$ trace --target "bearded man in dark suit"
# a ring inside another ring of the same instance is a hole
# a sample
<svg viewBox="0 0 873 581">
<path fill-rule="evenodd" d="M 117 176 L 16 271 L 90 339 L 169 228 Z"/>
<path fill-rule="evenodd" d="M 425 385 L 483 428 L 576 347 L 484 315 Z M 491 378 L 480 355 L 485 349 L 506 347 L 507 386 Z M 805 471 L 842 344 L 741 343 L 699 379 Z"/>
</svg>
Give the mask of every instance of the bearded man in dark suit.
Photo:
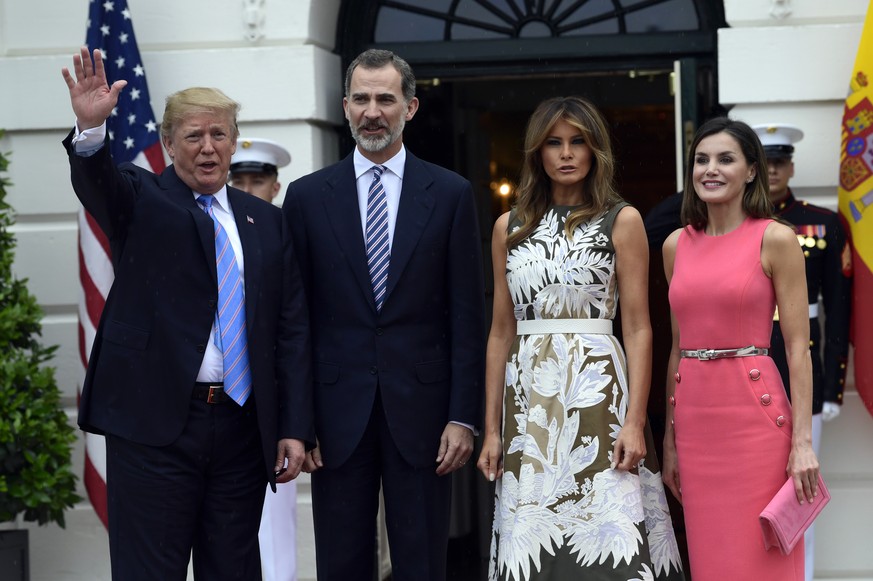
<svg viewBox="0 0 873 581">
<path fill-rule="evenodd" d="M 417 158 L 402 145 L 403 129 L 418 110 L 414 76 L 407 62 L 387 50 L 366 50 L 351 63 L 346 74 L 343 107 L 357 146 L 344 160 L 291 183 L 283 206 L 286 232 L 293 240 L 311 315 L 316 435 L 319 447 L 308 456 L 304 470 L 311 470 L 318 580 L 371 580 L 379 489 L 383 490 L 394 581 L 441 581 L 445 579 L 452 473 L 467 461 L 473 449 L 473 431 L 479 422 L 484 376 L 484 291 L 480 242 L 471 184 L 457 174 Z"/>
</svg>

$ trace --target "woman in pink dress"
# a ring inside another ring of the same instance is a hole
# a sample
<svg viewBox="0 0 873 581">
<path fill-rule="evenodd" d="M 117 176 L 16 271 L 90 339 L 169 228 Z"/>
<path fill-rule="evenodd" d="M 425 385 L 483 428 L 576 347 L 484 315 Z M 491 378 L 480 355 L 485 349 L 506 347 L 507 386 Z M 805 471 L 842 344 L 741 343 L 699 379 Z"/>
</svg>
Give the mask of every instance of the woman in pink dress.
<svg viewBox="0 0 873 581">
<path fill-rule="evenodd" d="M 683 228 L 673 232 L 662 247 L 673 319 L 673 342 L 667 377 L 668 404 L 663 467 L 664 481 L 684 507 L 692 579 L 696 581 L 783 581 L 804 579 L 804 550 L 801 542 L 789 556 L 764 546 L 758 515 L 788 478 L 793 479 L 798 502 L 810 501 L 817 492 L 818 462 L 811 445 L 811 362 L 808 349 L 809 331 L 803 255 L 792 228 L 772 219 L 765 155 L 755 132 L 743 122 L 717 117 L 700 127 L 689 151 L 682 211 Z M 768 353 L 773 317 L 777 308 L 786 343 L 794 406 L 788 402 L 778 371 Z"/>
</svg>

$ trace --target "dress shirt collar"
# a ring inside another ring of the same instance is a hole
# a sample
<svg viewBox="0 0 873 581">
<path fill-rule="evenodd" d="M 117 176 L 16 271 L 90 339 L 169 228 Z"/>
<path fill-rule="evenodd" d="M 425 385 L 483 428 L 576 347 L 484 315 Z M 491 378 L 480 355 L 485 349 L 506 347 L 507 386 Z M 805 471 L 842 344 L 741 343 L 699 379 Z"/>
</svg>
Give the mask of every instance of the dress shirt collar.
<svg viewBox="0 0 873 581">
<path fill-rule="evenodd" d="M 226 185 L 221 188 L 221 189 L 213 194 L 213 207 L 218 207 L 226 213 L 231 213 L 228 198 Z M 192 191 L 195 201 L 203 194 Z"/>
<path fill-rule="evenodd" d="M 362 154 L 356 145 L 353 155 L 355 170 L 355 176 L 356 180 L 360 179 L 363 175 L 371 170 L 374 165 L 382 165 L 402 180 L 404 172 L 406 157 L 406 153 L 405 146 L 401 145 L 400 151 L 394 156 L 387 161 L 381 164 L 377 164 L 368 159 Z"/>
</svg>

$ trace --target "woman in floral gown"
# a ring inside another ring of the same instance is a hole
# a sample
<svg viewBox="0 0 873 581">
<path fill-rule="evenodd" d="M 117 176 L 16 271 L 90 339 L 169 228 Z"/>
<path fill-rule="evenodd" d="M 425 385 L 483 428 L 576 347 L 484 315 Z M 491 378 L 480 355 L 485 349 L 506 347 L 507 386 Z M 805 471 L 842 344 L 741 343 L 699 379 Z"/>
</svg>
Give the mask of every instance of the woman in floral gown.
<svg viewBox="0 0 873 581">
<path fill-rule="evenodd" d="M 586 100 L 570 96 L 542 102 L 529 119 L 517 206 L 498 219 L 493 231 L 492 250 L 495 273 L 494 315 L 487 349 L 485 439 L 477 466 L 490 481 L 498 480 L 489 576 L 490 580 L 623 580 L 682 579 L 681 565 L 664 490 L 645 420 L 651 372 L 651 331 L 648 309 L 648 247 L 640 213 L 620 199 L 613 182 L 614 165 L 607 126 L 601 114 Z M 622 298 L 623 349 L 611 331 L 619 294 Z"/>
</svg>

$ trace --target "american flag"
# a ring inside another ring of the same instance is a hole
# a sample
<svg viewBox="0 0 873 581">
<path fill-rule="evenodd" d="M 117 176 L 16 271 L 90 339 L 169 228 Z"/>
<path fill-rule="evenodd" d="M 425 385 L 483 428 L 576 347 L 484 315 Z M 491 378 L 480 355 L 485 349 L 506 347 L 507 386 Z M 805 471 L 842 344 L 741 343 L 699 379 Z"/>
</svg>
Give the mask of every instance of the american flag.
<svg viewBox="0 0 873 581">
<path fill-rule="evenodd" d="M 165 168 L 157 124 L 151 107 L 145 73 L 137 45 L 127 0 L 90 0 L 86 39 L 89 50 L 100 49 L 103 56 L 108 83 L 123 79 L 129 82 L 121 93 L 117 105 L 107 122 L 107 131 L 110 138 L 110 150 L 116 164 L 128 161 L 157 173 Z M 79 346 L 84 375 L 96 330 L 114 276 L 108 240 L 92 217 L 80 208 L 78 219 L 79 227 L 79 274 L 80 278 L 79 315 Z M 85 449 L 84 483 L 93 507 L 103 523 L 107 525 L 105 441 L 101 435 L 85 434 Z"/>
</svg>

